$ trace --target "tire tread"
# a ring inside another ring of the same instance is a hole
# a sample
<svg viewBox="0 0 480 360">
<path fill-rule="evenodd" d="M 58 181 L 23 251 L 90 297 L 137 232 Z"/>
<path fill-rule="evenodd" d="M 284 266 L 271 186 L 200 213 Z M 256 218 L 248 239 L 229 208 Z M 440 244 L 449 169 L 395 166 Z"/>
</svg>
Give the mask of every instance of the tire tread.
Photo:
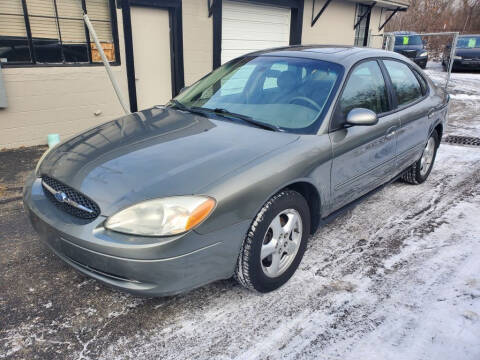
<svg viewBox="0 0 480 360">
<path fill-rule="evenodd" d="M 403 174 L 400 179 L 405 182 L 410 184 L 417 185 L 421 183 L 427 179 L 425 177 L 422 181 L 422 179 L 419 179 L 420 169 L 420 162 L 421 160 L 419 159 L 408 168 Z M 432 136 L 434 136 L 436 143 L 436 147 L 433 160 L 434 161 L 436 157 L 436 150 L 438 149 L 439 143 L 440 142 L 439 135 L 435 129 L 432 134 Z M 433 163 L 432 161 L 431 167 L 433 167 Z M 428 172 L 427 176 L 428 178 L 429 174 Z"/>
<path fill-rule="evenodd" d="M 241 285 L 251 290 L 256 290 L 251 280 L 249 265 L 249 260 L 256 230 L 261 222 L 263 221 L 265 213 L 280 199 L 298 195 L 298 193 L 292 190 L 283 190 L 272 197 L 266 202 L 256 216 L 249 229 L 246 237 L 242 245 L 235 270 L 234 277 Z"/>
</svg>

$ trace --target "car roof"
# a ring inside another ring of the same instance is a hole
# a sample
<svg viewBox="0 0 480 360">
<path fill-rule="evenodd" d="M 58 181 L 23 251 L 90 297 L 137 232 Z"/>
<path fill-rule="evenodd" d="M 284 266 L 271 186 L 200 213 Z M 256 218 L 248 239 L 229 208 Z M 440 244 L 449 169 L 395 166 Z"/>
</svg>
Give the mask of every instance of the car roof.
<svg viewBox="0 0 480 360">
<path fill-rule="evenodd" d="M 339 45 L 305 45 L 301 46 L 292 46 L 263 50 L 247 54 L 247 56 L 267 56 L 292 57 L 321 60 L 340 64 L 347 68 L 363 59 L 370 58 L 388 57 L 405 60 L 405 58 L 397 53 L 389 51 L 378 49 L 358 47 Z"/>
</svg>

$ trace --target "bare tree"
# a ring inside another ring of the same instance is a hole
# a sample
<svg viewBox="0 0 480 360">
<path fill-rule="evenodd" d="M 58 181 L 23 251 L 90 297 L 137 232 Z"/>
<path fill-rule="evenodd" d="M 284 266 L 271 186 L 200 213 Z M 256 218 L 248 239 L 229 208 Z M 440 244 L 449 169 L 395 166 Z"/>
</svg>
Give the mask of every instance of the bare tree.
<svg viewBox="0 0 480 360">
<path fill-rule="evenodd" d="M 464 33 L 480 33 L 480 0 L 458 0 L 454 1 L 448 0 L 412 0 L 409 8 L 405 13 L 401 13 L 395 16 L 386 27 L 386 31 L 391 31 L 404 30 L 422 32 L 457 31 Z"/>
<path fill-rule="evenodd" d="M 480 33 L 480 0 L 411 0 L 411 4 L 406 12 L 397 14 L 386 26 L 386 32 L 399 31 L 414 31 L 419 33 L 436 32 L 457 31 L 461 33 Z M 432 57 L 436 58 L 440 57 L 445 45 L 452 40 L 445 37 L 424 37 L 428 41 L 427 47 Z"/>
</svg>

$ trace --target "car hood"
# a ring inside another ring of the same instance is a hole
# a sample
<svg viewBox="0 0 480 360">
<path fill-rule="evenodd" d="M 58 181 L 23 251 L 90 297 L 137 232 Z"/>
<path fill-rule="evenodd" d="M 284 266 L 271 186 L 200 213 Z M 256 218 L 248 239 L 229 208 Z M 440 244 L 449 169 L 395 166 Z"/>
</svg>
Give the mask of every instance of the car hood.
<svg viewBox="0 0 480 360">
<path fill-rule="evenodd" d="M 50 176 L 81 192 L 97 202 L 103 215 L 108 216 L 130 205 L 149 199 L 168 196 L 194 194 L 200 189 L 230 172 L 263 155 L 298 139 L 297 135 L 270 131 L 225 120 L 215 120 L 185 112 L 168 108 L 152 108 L 101 125 L 72 138 L 58 146 L 45 157 L 37 174 Z"/>
</svg>

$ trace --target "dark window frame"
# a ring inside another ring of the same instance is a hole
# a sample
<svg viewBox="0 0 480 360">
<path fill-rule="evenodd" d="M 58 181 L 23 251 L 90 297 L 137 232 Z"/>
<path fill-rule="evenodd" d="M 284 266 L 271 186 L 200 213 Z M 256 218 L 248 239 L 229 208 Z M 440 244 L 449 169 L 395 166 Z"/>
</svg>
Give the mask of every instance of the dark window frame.
<svg viewBox="0 0 480 360">
<path fill-rule="evenodd" d="M 93 62 L 91 52 L 91 39 L 89 31 L 84 23 L 88 61 L 89 62 L 66 62 L 38 63 L 36 60 L 32 34 L 30 24 L 30 18 L 28 14 L 28 10 L 26 0 L 22 0 L 23 15 L 25 23 L 26 34 L 26 38 L 29 48 L 31 58 L 31 62 L 20 62 L 10 63 L 6 62 L 1 64 L 3 68 L 20 68 L 43 67 L 73 67 L 96 66 L 104 66 L 103 62 Z M 106 0 L 109 2 L 110 16 L 110 22 L 114 47 L 115 60 L 108 63 L 112 66 L 117 66 L 121 65 L 117 19 L 115 0 Z M 63 47 L 61 40 L 61 32 L 59 38 L 62 53 L 62 57 L 64 60 Z M 86 10 L 85 0 L 81 0 L 82 4 L 82 10 Z M 59 17 L 57 11 L 55 17 L 57 24 L 61 17 Z"/>
<path fill-rule="evenodd" d="M 162 9 L 167 10 L 169 14 L 170 36 L 171 81 L 172 93 L 172 98 L 179 94 L 185 85 L 184 82 L 184 66 L 183 43 L 183 27 L 182 0 L 117 0 L 117 7 L 122 10 L 126 68 L 130 107 L 132 113 L 138 111 L 137 97 L 135 75 L 135 69 L 133 45 L 131 15 L 131 6 Z"/>
<path fill-rule="evenodd" d="M 361 3 L 357 3 L 356 5 L 354 21 L 354 32 L 355 30 L 354 39 L 354 46 L 358 46 L 367 47 L 368 45 L 370 25 L 371 18 L 371 14 L 372 10 L 375 5 L 375 2 L 371 5 Z M 361 23 L 365 20 L 365 28 L 364 32 L 361 36 L 357 36 L 357 33 L 360 34 L 361 28 Z M 362 45 L 356 43 L 357 38 L 362 39 Z M 360 14 L 359 12 L 362 8 L 366 11 Z M 360 22 L 359 18 L 363 18 Z"/>
<path fill-rule="evenodd" d="M 339 130 L 345 127 L 344 125 L 340 126 L 336 126 L 338 113 L 337 110 L 340 105 L 340 102 L 346 87 L 351 76 L 354 70 L 360 65 L 365 62 L 376 62 L 380 69 L 384 80 L 387 92 L 388 111 L 382 113 L 376 114 L 379 120 L 383 117 L 391 114 L 395 112 L 395 108 L 396 104 L 391 92 L 391 82 L 390 78 L 387 78 L 383 68 L 383 63 L 381 63 L 380 59 L 376 57 L 371 57 L 362 59 L 351 66 L 344 80 L 340 90 L 333 106 L 330 118 L 329 127 L 328 133 L 331 133 Z"/>
</svg>

